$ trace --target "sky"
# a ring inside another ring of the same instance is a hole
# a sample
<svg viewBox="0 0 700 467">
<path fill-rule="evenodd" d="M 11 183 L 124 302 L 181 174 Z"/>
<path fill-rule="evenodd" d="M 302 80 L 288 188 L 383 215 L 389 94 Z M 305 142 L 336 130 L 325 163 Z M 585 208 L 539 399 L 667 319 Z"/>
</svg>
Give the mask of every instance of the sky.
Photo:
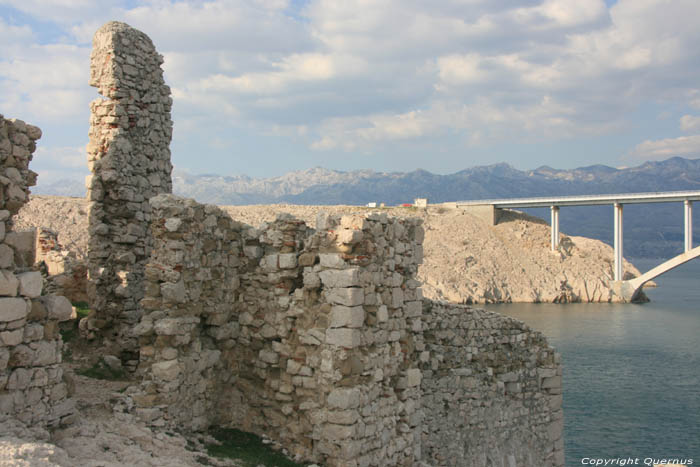
<svg viewBox="0 0 700 467">
<path fill-rule="evenodd" d="M 88 84 L 92 34 L 108 20 L 123 21 L 149 35 L 164 58 L 165 81 L 172 87 L 174 132 L 171 148 L 174 168 L 192 173 L 273 177 L 290 171 L 318 166 L 338 170 L 410 171 L 419 168 L 445 175 L 471 166 L 506 162 L 523 171 L 545 165 L 564 169 L 597 164 L 631 166 L 675 156 L 700 158 L 700 1 L 694 0 L 245 0 L 180 1 L 158 0 L 0 0 L 0 114 L 39 126 L 43 131 L 32 165 L 42 183 L 87 175 L 85 147 L 88 141 L 89 102 L 100 97 Z"/>
</svg>

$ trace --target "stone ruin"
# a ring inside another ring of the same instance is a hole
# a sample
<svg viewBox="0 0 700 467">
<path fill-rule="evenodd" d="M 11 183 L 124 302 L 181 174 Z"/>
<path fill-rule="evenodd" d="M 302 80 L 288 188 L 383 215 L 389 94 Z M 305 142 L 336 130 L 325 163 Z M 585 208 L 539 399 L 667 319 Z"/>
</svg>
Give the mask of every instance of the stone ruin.
<svg viewBox="0 0 700 467">
<path fill-rule="evenodd" d="M 90 218 L 89 271 L 92 312 L 84 324 L 107 342 L 107 352 L 118 350 L 138 381 L 118 401 L 114 410 L 131 412 L 151 426 L 188 431 L 203 430 L 215 425 L 239 428 L 268 436 L 298 458 L 331 466 L 430 465 L 451 466 L 563 466 L 561 362 L 542 335 L 516 320 L 469 307 L 423 299 L 416 271 L 422 260 L 423 228 L 419 219 L 390 218 L 384 213 L 333 217 L 320 214 L 314 229 L 286 214 L 256 228 L 236 221 L 217 207 L 170 195 L 170 99 L 160 71 L 161 60 L 147 36 L 122 23 L 108 23 L 95 34 L 90 81 L 109 99 L 93 102 L 88 156 L 93 174 L 89 180 Z M 1 293 L 20 295 L 3 305 L 0 338 L 10 350 L 0 347 L 0 414 L 32 420 L 28 402 L 44 397 L 46 410 L 35 417 L 47 423 L 61 423 L 65 398 L 60 381 L 60 337 L 45 330 L 66 317 L 44 302 L 43 313 L 33 314 L 39 299 L 8 280 Z M 54 349 L 39 369 L 15 367 L 17 347 L 43 348 L 35 321 L 43 326 L 43 337 Z M 8 200 L 26 200 L 26 189 L 11 189 L 12 170 L 1 181 Z M 0 214 L 5 223 L 20 204 L 10 204 Z M 11 265 L 0 247 L 4 278 Z M 23 180 L 33 179 L 24 166 Z"/>
<path fill-rule="evenodd" d="M 62 344 L 58 323 L 70 319 L 72 312 L 71 304 L 64 296 L 42 295 L 43 280 L 40 272 L 32 270 L 26 263 L 27 252 L 21 235 L 12 231 L 12 218 L 28 200 L 28 187 L 35 184 L 36 174 L 27 168 L 42 132 L 38 128 L 15 119 L 7 120 L 0 114 L 0 425 L 13 418 L 32 426 L 56 426 L 68 423 L 73 419 L 74 407 L 72 400 L 68 399 L 68 386 L 63 380 L 63 370 L 60 365 Z"/>
<path fill-rule="evenodd" d="M 170 192 L 172 187 L 169 143 L 172 135 L 170 88 L 163 82 L 162 59 L 148 36 L 123 23 L 109 22 L 97 31 L 93 40 L 89 84 L 97 88 L 103 98 L 91 102 L 90 139 L 87 149 L 89 170 L 93 173 L 86 182 L 89 205 L 89 224 L 88 267 L 90 304 L 95 313 L 88 321 L 89 331 L 99 330 L 106 346 L 119 355 L 127 366 L 133 368 L 137 362 L 138 350 L 135 340 L 129 337 L 129 329 L 137 324 L 141 316 L 140 301 L 143 297 L 143 269 L 149 253 L 147 232 L 150 219 L 148 199 L 158 194 Z"/>
</svg>

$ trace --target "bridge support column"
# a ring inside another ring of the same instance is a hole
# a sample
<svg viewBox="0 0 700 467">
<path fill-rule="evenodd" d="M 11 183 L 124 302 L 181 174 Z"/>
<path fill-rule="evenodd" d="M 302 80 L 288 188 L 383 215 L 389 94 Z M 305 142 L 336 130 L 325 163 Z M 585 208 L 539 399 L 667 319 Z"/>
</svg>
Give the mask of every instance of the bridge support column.
<svg viewBox="0 0 700 467">
<path fill-rule="evenodd" d="M 559 227 L 559 206 L 551 206 L 551 249 L 554 251 L 558 249 L 559 245 L 560 238 Z"/>
<path fill-rule="evenodd" d="M 623 205 L 619 203 L 614 203 L 614 281 L 621 281 L 623 274 Z"/>
<path fill-rule="evenodd" d="M 693 243 L 692 237 L 693 233 L 692 222 L 692 201 L 688 200 L 684 200 L 684 231 L 685 247 L 684 251 L 686 252 L 690 251 L 693 247 L 692 243 Z"/>
</svg>

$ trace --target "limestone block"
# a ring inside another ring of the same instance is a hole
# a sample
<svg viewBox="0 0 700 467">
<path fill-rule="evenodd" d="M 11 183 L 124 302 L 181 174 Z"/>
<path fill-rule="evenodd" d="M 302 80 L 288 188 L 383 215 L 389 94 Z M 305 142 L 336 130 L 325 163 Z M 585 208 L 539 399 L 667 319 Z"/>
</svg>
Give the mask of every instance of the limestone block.
<svg viewBox="0 0 700 467">
<path fill-rule="evenodd" d="M 403 306 L 404 300 L 403 295 L 403 291 L 402 289 L 398 287 L 394 287 L 393 289 L 392 287 L 392 307 L 395 308 L 399 308 Z"/>
<path fill-rule="evenodd" d="M 309 288 L 318 288 L 321 284 L 321 280 L 319 274 L 313 271 L 312 267 L 304 267 L 303 278 L 304 287 Z"/>
<path fill-rule="evenodd" d="M 337 237 L 337 242 L 343 244 L 354 244 L 358 243 L 363 240 L 364 236 L 362 230 L 343 229 L 338 232 Z"/>
<path fill-rule="evenodd" d="M 12 297 L 16 296 L 18 291 L 19 281 L 15 275 L 11 271 L 7 270 L 0 270 L 0 296 L 7 296 Z"/>
<path fill-rule="evenodd" d="M 545 378 L 542 381 L 541 387 L 544 389 L 553 388 L 561 388 L 562 386 L 562 380 L 561 376 L 555 376 L 551 377 Z"/>
<path fill-rule="evenodd" d="M 297 265 L 297 258 L 296 253 L 286 253 L 279 255 L 279 267 L 282 269 L 294 269 Z"/>
<path fill-rule="evenodd" d="M 0 322 L 8 322 L 26 318 L 29 311 L 29 305 L 23 298 L 0 298 Z"/>
<path fill-rule="evenodd" d="M 12 269 L 14 265 L 14 250 L 5 244 L 0 244 L 0 269 Z"/>
<path fill-rule="evenodd" d="M 362 306 L 349 307 L 340 305 L 337 305 L 332 307 L 330 314 L 330 321 L 329 326 L 332 328 L 339 328 L 343 327 L 352 328 L 359 328 L 363 326 L 365 317 L 365 313 Z"/>
<path fill-rule="evenodd" d="M 422 375 L 421 370 L 416 368 L 417 369 L 408 369 L 406 373 L 407 385 L 409 387 L 414 387 L 420 385 L 422 379 Z"/>
<path fill-rule="evenodd" d="M 340 254 L 336 253 L 325 253 L 319 255 L 320 266 L 327 268 L 342 268 L 346 267 L 346 262 Z"/>
<path fill-rule="evenodd" d="M 9 359 L 10 353 L 8 349 L 3 347 L 0 347 L 0 371 L 6 370 Z M 0 383 L 0 387 L 4 387 L 4 384 Z"/>
<path fill-rule="evenodd" d="M 331 409 L 339 409 L 343 410 L 356 408 L 360 405 L 361 394 L 359 388 L 335 388 L 328 394 L 327 401 L 328 407 Z"/>
<path fill-rule="evenodd" d="M 41 293 L 43 286 L 43 279 L 40 272 L 36 271 L 31 271 L 29 272 L 22 273 L 17 276 L 19 280 L 19 294 L 26 297 L 33 298 L 38 297 Z"/>
<path fill-rule="evenodd" d="M 165 229 L 169 232 L 175 232 L 179 229 L 182 224 L 182 220 L 178 218 L 167 218 L 164 225 Z"/>
<path fill-rule="evenodd" d="M 350 229 L 363 230 L 369 228 L 368 220 L 363 216 L 357 215 L 343 215 L 340 220 L 340 226 L 344 229 Z"/>
<path fill-rule="evenodd" d="M 44 306 L 47 312 L 49 319 L 60 321 L 65 321 L 70 319 L 73 312 L 73 308 L 70 302 L 66 297 L 55 295 L 48 295 L 37 298 Z"/>
<path fill-rule="evenodd" d="M 36 349 L 34 349 L 34 357 L 33 366 L 44 366 L 53 364 L 58 362 L 58 356 L 55 341 L 41 341 L 36 343 Z"/>
<path fill-rule="evenodd" d="M 186 290 L 183 282 L 181 281 L 175 282 L 177 283 L 167 282 L 161 284 L 161 294 L 164 300 L 164 301 L 172 303 L 184 303 L 186 300 Z"/>
<path fill-rule="evenodd" d="M 364 304 L 364 290 L 360 288 L 332 288 L 327 293 L 327 299 L 330 304 L 338 304 L 348 306 L 356 306 Z"/>
<path fill-rule="evenodd" d="M 352 437 L 355 433 L 355 425 L 339 425 L 328 423 L 323 426 L 323 434 L 324 438 L 335 441 L 340 441 L 345 440 Z"/>
<path fill-rule="evenodd" d="M 353 268 L 349 269 L 340 269 L 342 270 L 333 269 L 321 271 L 319 275 L 322 282 L 325 287 L 354 287 L 360 285 L 360 279 L 359 268 Z"/>
<path fill-rule="evenodd" d="M 178 360 L 169 360 L 161 362 L 155 363 L 151 366 L 151 371 L 154 376 L 159 379 L 166 381 L 172 381 L 176 379 L 179 375 L 181 370 Z"/>
<path fill-rule="evenodd" d="M 387 321 L 388 319 L 388 310 L 386 306 L 382 305 L 378 308 L 377 313 L 377 320 L 379 323 L 383 323 Z"/>
<path fill-rule="evenodd" d="M 166 318 L 157 321 L 153 327 L 154 330 L 157 335 L 173 335 L 184 334 L 188 332 L 190 328 L 190 318 L 185 318 L 181 319 L 177 318 Z"/>
<path fill-rule="evenodd" d="M 404 309 L 406 317 L 412 318 L 413 317 L 417 317 L 421 316 L 422 312 L 422 301 L 411 301 L 404 303 Z"/>
<path fill-rule="evenodd" d="M 21 329 L 17 329 L 10 331 L 6 331 L 0 332 L 0 341 L 3 345 L 10 346 L 16 346 L 22 343 L 24 338 L 24 334 L 23 329 L 19 328 Z"/>
<path fill-rule="evenodd" d="M 356 329 L 342 328 L 326 329 L 326 343 L 330 345 L 334 345 L 347 348 L 353 348 L 358 347 L 361 343 L 361 332 Z"/>
<path fill-rule="evenodd" d="M 258 358 L 263 362 L 271 364 L 277 364 L 279 361 L 279 355 L 275 352 L 271 350 L 267 349 L 262 349 L 259 351 Z"/>
</svg>

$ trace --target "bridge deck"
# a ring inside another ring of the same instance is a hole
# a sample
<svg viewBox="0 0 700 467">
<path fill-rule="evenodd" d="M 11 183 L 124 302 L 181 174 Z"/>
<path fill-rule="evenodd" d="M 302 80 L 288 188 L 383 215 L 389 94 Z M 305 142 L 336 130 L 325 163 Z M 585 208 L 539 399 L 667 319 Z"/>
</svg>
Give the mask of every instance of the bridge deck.
<svg viewBox="0 0 700 467">
<path fill-rule="evenodd" d="M 621 204 L 656 203 L 667 202 L 700 201 L 700 191 L 678 191 L 674 192 L 657 192 L 614 194 L 587 195 L 547 197 L 496 199 L 461 201 L 456 202 L 456 206 L 490 205 L 497 208 L 532 207 L 570 206 Z"/>
</svg>

